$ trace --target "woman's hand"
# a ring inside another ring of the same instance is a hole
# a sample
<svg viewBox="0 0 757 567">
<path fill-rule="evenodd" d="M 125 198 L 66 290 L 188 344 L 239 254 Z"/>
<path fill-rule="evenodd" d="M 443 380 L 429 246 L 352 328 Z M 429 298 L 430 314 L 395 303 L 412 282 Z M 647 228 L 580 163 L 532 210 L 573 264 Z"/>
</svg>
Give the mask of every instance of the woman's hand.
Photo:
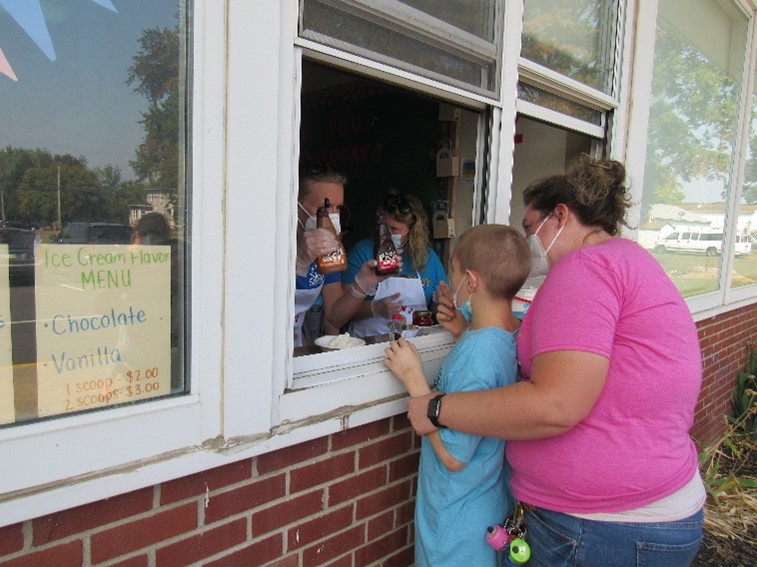
<svg viewBox="0 0 757 567">
<path fill-rule="evenodd" d="M 377 263 L 376 259 L 370 259 L 363 263 L 355 277 L 355 283 L 368 295 L 374 295 L 379 282 L 380 282 L 392 276 L 390 275 L 377 275 L 375 271 Z M 399 259 L 399 271 L 401 274 L 402 266 L 402 259 L 400 254 Z"/>
<path fill-rule="evenodd" d="M 378 300 L 374 299 L 371 303 L 371 311 L 374 316 L 387 319 L 391 319 L 393 315 L 400 313 L 402 306 L 401 302 L 399 300 L 401 294 L 398 292 L 396 293 Z"/>
<path fill-rule="evenodd" d="M 407 416 L 416 434 L 425 436 L 438 430 L 430 421 L 427 416 L 428 405 L 430 400 L 440 393 L 435 391 L 427 394 L 415 397 L 411 397 L 408 401 L 408 411 Z"/>
<path fill-rule="evenodd" d="M 454 305 L 452 297 L 452 291 L 445 282 L 441 282 L 434 293 L 434 300 L 437 305 L 436 316 L 439 323 L 457 340 L 468 327 L 468 323 L 459 311 Z"/>
<path fill-rule="evenodd" d="M 385 349 L 386 357 L 384 361 L 385 364 L 405 386 L 411 396 L 416 396 L 425 394 L 431 391 L 424 374 L 421 357 L 414 345 L 403 338 L 389 342 L 389 347 Z"/>
</svg>

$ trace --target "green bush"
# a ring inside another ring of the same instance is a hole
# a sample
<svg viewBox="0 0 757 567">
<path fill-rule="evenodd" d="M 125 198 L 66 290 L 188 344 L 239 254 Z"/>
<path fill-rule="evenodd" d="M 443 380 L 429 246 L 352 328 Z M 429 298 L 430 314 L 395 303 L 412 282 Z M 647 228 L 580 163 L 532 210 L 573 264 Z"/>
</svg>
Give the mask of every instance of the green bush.
<svg viewBox="0 0 757 567">
<path fill-rule="evenodd" d="M 732 393 L 732 405 L 733 415 L 729 419 L 735 430 L 748 435 L 753 439 L 757 439 L 757 353 L 752 344 L 748 345 L 749 355 L 747 364 L 745 369 L 739 371 L 737 375 L 737 381 Z"/>
</svg>

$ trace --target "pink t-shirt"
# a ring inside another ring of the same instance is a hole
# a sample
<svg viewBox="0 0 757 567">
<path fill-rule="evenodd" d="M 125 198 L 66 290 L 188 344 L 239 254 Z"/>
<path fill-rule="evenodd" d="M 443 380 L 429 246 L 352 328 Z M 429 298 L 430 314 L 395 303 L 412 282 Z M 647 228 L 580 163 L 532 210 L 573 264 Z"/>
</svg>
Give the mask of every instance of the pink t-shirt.
<svg viewBox="0 0 757 567">
<path fill-rule="evenodd" d="M 607 381 L 593 409 L 585 419 L 560 436 L 532 441 L 507 441 L 507 458 L 512 467 L 512 487 L 516 497 L 526 503 L 565 513 L 615 512 L 637 508 L 653 502 L 683 487 L 694 475 L 698 462 L 696 448 L 689 436 L 702 377 L 701 355 L 696 326 L 682 297 L 655 259 L 635 242 L 616 237 L 600 245 L 586 247 L 569 254 L 553 266 L 525 316 L 518 338 L 518 359 L 525 380 L 530 376 L 532 358 L 542 353 L 561 350 L 574 350 L 596 353 L 610 359 Z"/>
</svg>

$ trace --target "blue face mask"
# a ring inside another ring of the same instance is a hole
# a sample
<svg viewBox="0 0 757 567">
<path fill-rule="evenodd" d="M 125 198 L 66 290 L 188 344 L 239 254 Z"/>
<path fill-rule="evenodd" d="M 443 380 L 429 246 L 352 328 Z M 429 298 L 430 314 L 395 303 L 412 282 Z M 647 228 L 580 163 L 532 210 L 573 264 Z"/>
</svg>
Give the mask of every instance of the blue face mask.
<svg viewBox="0 0 757 567">
<path fill-rule="evenodd" d="M 452 296 L 453 301 L 453 305 L 458 309 L 467 322 L 470 322 L 472 319 L 472 310 L 470 300 L 470 296 L 462 305 L 458 306 L 457 303 L 457 298 L 459 290 L 463 283 L 467 278 L 467 273 L 462 280 L 461 280 Z"/>
</svg>

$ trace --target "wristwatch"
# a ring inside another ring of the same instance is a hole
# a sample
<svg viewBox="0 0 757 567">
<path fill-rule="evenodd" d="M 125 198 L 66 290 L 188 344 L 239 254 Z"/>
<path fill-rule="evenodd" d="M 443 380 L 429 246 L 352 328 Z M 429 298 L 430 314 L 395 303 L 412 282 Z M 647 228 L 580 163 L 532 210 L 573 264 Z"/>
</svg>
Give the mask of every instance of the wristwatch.
<svg viewBox="0 0 757 567">
<path fill-rule="evenodd" d="M 440 428 L 447 428 L 439 422 L 439 418 L 441 410 L 441 401 L 445 394 L 440 394 L 429 400 L 427 411 L 427 417 L 435 427 Z"/>
</svg>

